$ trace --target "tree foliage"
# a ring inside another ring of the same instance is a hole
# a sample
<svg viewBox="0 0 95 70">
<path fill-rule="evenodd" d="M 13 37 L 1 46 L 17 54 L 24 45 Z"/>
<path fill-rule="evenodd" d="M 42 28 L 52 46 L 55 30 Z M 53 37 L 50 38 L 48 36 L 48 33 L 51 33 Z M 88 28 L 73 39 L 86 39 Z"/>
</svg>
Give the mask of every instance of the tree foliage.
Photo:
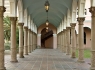
<svg viewBox="0 0 95 70">
<path fill-rule="evenodd" d="M 4 19 L 3 23 L 4 21 L 4 39 L 8 41 L 10 41 L 11 33 L 11 22 L 9 17 L 8 16 L 4 17 L 3 21 Z M 16 37 L 17 45 L 19 42 L 19 31 L 17 25 L 16 27 Z"/>
<path fill-rule="evenodd" d="M 4 18 L 4 38 L 9 41 L 10 40 L 11 32 L 10 34 L 11 30 L 11 22 L 9 17 L 7 16 L 5 17 Z"/>
</svg>

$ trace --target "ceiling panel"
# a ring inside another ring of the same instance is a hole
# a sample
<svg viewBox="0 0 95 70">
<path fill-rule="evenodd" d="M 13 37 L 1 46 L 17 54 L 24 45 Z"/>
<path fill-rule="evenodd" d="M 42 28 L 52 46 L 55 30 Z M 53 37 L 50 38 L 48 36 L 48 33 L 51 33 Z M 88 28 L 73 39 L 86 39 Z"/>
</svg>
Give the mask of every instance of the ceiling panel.
<svg viewBox="0 0 95 70">
<path fill-rule="evenodd" d="M 50 6 L 48 14 L 48 18 L 50 23 L 57 27 L 57 25 L 58 27 L 64 17 L 67 13 L 67 10 L 70 9 L 71 9 L 72 5 L 72 0 L 48 0 L 50 4 Z M 42 24 L 44 24 L 46 22 L 47 18 L 47 14 L 44 8 L 44 5 L 46 0 L 21 0 L 23 1 L 24 9 L 27 9 L 29 15 L 31 15 L 31 18 L 33 21 L 37 26 L 38 27 Z"/>
</svg>

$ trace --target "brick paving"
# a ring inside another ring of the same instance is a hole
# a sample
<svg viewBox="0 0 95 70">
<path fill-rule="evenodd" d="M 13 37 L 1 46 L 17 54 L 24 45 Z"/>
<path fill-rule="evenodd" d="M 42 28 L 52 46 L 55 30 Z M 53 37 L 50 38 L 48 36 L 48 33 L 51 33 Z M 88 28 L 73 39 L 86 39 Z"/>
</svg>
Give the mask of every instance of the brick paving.
<svg viewBox="0 0 95 70">
<path fill-rule="evenodd" d="M 18 63 L 11 63 L 10 60 L 10 55 L 5 55 L 5 65 L 7 70 L 90 70 L 90 64 L 89 66 L 88 62 L 82 63 L 77 62 L 77 57 L 76 59 L 70 58 L 70 56 L 63 53 L 58 50 L 50 49 L 38 49 L 28 55 L 25 55 L 25 58 L 19 58 L 18 56 Z"/>
</svg>

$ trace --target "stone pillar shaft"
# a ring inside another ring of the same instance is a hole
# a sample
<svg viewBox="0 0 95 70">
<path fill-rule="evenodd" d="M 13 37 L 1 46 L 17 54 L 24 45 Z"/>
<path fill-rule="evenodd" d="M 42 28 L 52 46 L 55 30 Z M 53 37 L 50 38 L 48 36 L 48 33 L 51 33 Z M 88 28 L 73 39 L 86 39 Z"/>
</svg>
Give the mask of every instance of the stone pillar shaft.
<svg viewBox="0 0 95 70">
<path fill-rule="evenodd" d="M 89 11 L 90 11 L 92 15 L 91 26 L 91 56 L 92 54 L 91 63 L 91 70 L 95 70 L 95 7 L 91 7 Z"/>
<path fill-rule="evenodd" d="M 70 24 L 71 26 L 71 40 L 72 50 L 71 57 L 74 58 L 76 57 L 76 53 L 75 55 L 76 50 L 76 46 L 75 33 L 75 29 L 76 23 L 72 23 Z"/>
<path fill-rule="evenodd" d="M 10 17 L 11 23 L 11 62 L 17 62 L 17 54 L 16 41 L 16 25 L 17 17 Z"/>
<path fill-rule="evenodd" d="M 66 42 L 67 40 L 66 33 L 66 28 L 64 31 L 64 53 L 66 53 L 66 47 L 67 49 L 66 44 L 67 46 Z"/>
<path fill-rule="evenodd" d="M 33 50 L 33 30 L 31 33 L 31 45 L 32 43 L 31 47 L 32 52 Z"/>
<path fill-rule="evenodd" d="M 53 49 L 56 49 L 57 47 L 57 34 L 53 34 Z"/>
<path fill-rule="evenodd" d="M 28 55 L 28 28 L 26 27 L 24 27 L 24 54 L 27 55 Z"/>
<path fill-rule="evenodd" d="M 86 19 L 83 17 L 78 17 L 77 19 L 79 23 L 79 51 L 78 55 L 79 53 L 78 60 L 80 62 L 84 62 L 84 34 L 83 25 L 83 21 Z"/>
<path fill-rule="evenodd" d="M 63 30 L 63 51 L 65 54 L 65 39 L 64 41 L 65 36 L 64 29 Z"/>
<path fill-rule="evenodd" d="M 61 51 L 61 33 L 59 33 L 59 48 Z"/>
<path fill-rule="evenodd" d="M 66 28 L 67 30 L 66 34 L 67 36 L 67 42 L 66 40 L 67 44 L 67 55 L 70 55 L 71 48 L 70 47 L 70 28 L 72 27 L 68 27 Z"/>
<path fill-rule="evenodd" d="M 30 39 L 31 49 L 31 53 L 32 51 L 32 30 L 30 33 Z"/>
<path fill-rule="evenodd" d="M 60 50 L 62 51 L 63 48 L 62 43 L 62 31 L 60 34 Z"/>
<path fill-rule="evenodd" d="M 4 34 L 3 21 L 3 14 L 5 11 L 5 10 L 4 6 L 0 6 L 0 37 L 1 35 L 0 40 L 0 70 L 6 70 L 4 64 Z"/>
<path fill-rule="evenodd" d="M 34 31 L 32 34 L 32 46 L 34 52 Z"/>
<path fill-rule="evenodd" d="M 20 58 L 24 58 L 24 51 L 23 38 L 23 23 L 18 23 L 19 29 L 19 56 Z"/>
<path fill-rule="evenodd" d="M 78 39 L 79 34 L 77 34 L 76 37 L 76 49 L 78 49 L 79 48 Z"/>
<path fill-rule="evenodd" d="M 30 38 L 31 40 L 30 35 L 31 29 L 28 29 L 28 52 L 31 53 L 31 43 Z"/>
</svg>

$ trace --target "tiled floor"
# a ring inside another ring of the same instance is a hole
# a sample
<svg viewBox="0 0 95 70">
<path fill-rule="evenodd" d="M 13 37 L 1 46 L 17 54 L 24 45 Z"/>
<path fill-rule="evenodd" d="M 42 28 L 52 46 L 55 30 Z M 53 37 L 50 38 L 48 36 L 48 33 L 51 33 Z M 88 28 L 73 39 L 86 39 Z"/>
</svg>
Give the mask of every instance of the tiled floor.
<svg viewBox="0 0 95 70">
<path fill-rule="evenodd" d="M 7 70 L 90 70 L 89 67 L 90 69 L 90 64 L 89 66 L 88 62 L 83 63 L 79 63 L 78 64 L 77 59 L 73 59 L 69 57 L 71 56 L 66 55 L 61 52 L 57 50 L 49 49 L 38 49 L 28 55 L 25 55 L 25 58 L 19 58 L 18 56 L 18 63 L 11 63 L 10 60 L 10 55 L 6 55 L 5 58 L 5 65 Z"/>
</svg>

